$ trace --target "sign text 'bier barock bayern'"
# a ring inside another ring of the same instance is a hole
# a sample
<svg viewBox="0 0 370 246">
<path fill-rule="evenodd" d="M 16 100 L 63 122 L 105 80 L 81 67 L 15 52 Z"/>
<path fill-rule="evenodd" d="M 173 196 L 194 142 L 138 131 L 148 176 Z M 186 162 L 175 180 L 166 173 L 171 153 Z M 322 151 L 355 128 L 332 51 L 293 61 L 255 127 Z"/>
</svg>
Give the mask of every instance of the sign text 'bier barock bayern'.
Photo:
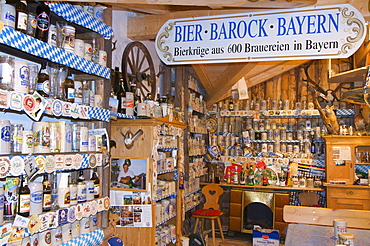
<svg viewBox="0 0 370 246">
<path fill-rule="evenodd" d="M 365 20 L 357 9 L 347 4 L 315 7 L 284 10 L 279 10 L 226 15 L 200 17 L 168 20 L 160 29 L 156 38 L 156 51 L 162 61 L 167 65 L 188 64 L 213 63 L 244 62 L 283 60 L 321 59 L 336 58 L 346 58 L 350 56 L 361 46 L 366 34 Z"/>
</svg>

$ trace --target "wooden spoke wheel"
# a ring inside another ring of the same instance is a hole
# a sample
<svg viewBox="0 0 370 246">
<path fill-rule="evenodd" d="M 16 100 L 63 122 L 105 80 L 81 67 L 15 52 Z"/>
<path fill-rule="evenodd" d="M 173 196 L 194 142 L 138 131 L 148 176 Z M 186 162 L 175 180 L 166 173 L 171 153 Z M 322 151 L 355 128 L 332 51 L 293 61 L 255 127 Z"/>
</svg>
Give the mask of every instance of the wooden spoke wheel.
<svg viewBox="0 0 370 246">
<path fill-rule="evenodd" d="M 143 98 L 149 93 L 151 93 L 152 97 L 155 98 L 156 88 L 156 79 L 154 65 L 151 57 L 149 52 L 145 46 L 140 42 L 136 41 L 128 44 L 125 49 L 122 58 L 122 76 L 124 80 L 126 88 L 126 91 L 130 91 L 131 84 L 136 84 L 136 87 L 140 89 L 141 95 Z"/>
</svg>

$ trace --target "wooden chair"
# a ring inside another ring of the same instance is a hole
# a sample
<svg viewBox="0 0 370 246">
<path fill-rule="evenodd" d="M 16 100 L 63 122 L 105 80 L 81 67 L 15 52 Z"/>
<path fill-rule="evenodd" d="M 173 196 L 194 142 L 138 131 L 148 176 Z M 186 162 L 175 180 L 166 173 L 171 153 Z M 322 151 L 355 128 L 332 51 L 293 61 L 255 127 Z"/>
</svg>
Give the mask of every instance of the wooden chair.
<svg viewBox="0 0 370 246">
<path fill-rule="evenodd" d="M 211 220 L 212 232 L 213 245 L 216 246 L 215 231 L 215 220 L 217 220 L 218 226 L 221 234 L 222 242 L 224 239 L 220 217 L 224 214 L 220 211 L 219 200 L 220 196 L 224 193 L 223 188 L 216 184 L 208 184 L 202 188 L 202 193 L 205 197 L 206 201 L 203 206 L 203 209 L 198 209 L 192 213 L 192 217 L 196 219 L 194 228 L 193 233 L 195 233 L 198 225 L 199 219 L 201 219 L 201 233 L 203 236 L 204 226 L 204 220 L 207 219 Z"/>
</svg>

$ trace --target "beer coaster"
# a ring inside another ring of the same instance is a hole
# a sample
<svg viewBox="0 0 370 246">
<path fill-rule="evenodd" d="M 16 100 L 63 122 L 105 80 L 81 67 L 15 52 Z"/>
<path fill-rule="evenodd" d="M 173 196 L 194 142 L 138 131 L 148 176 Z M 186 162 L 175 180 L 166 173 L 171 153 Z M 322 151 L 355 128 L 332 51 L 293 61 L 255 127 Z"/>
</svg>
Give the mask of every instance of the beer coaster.
<svg viewBox="0 0 370 246">
<path fill-rule="evenodd" d="M 70 223 L 74 223 L 72 222 L 76 221 L 76 210 L 77 206 L 72 206 L 69 208 L 68 215 L 68 222 Z"/>
<path fill-rule="evenodd" d="M 12 110 L 21 111 L 22 107 L 23 98 L 22 94 L 15 92 L 11 92 L 10 95 L 10 105 L 9 105 Z"/>
<path fill-rule="evenodd" d="M 36 102 L 35 98 L 31 95 L 26 95 L 23 99 L 23 107 L 26 112 L 32 112 L 34 111 L 36 106 Z"/>
<path fill-rule="evenodd" d="M 110 206 L 110 201 L 109 197 L 105 197 L 104 200 L 104 210 L 108 210 Z"/>
<path fill-rule="evenodd" d="M 51 173 L 56 170 L 55 167 L 55 160 L 54 156 L 47 156 L 44 163 L 44 168 L 46 172 Z"/>
<path fill-rule="evenodd" d="M 29 220 L 28 229 L 30 231 L 31 235 L 32 235 L 40 229 L 42 224 L 40 219 L 38 215 L 39 214 L 33 214 L 30 218 Z"/>
<path fill-rule="evenodd" d="M 62 101 L 58 100 L 54 100 L 52 104 L 52 107 L 51 107 L 53 115 L 58 117 L 63 115 L 63 105 Z"/>
<path fill-rule="evenodd" d="M 58 212 L 58 218 L 59 226 L 64 224 L 68 223 L 68 210 L 70 209 L 65 208 L 64 209 L 60 209 Z"/>
<path fill-rule="evenodd" d="M 104 198 L 101 198 L 97 200 L 97 208 L 98 212 L 100 212 L 104 210 Z"/>
<path fill-rule="evenodd" d="M 91 215 L 96 215 L 97 211 L 97 209 L 98 205 L 96 200 L 92 201 L 91 202 Z"/>
<path fill-rule="evenodd" d="M 10 159 L 11 167 L 11 171 L 10 171 L 13 176 L 19 176 L 23 172 L 25 167 L 23 158 L 19 156 L 13 156 L 11 160 Z"/>
<path fill-rule="evenodd" d="M 76 210 L 76 218 L 77 220 L 81 220 L 83 216 L 84 209 L 83 204 L 79 204 L 75 207 L 77 207 Z"/>
<path fill-rule="evenodd" d="M 41 156 L 37 156 L 35 159 L 37 166 L 41 172 L 42 171 L 44 170 L 45 157 L 40 155 Z"/>
<path fill-rule="evenodd" d="M 72 168 L 79 169 L 81 165 L 82 161 L 82 157 L 81 154 L 75 154 L 73 158 L 73 161 Z"/>
<path fill-rule="evenodd" d="M 40 220 L 41 224 L 39 229 L 38 232 L 41 232 L 48 229 L 49 227 L 49 220 L 50 216 L 49 213 L 43 213 L 38 216 Z"/>
<path fill-rule="evenodd" d="M 77 103 L 73 103 L 71 106 L 71 114 L 72 118 L 77 119 L 79 117 L 80 113 L 79 114 L 80 109 L 79 105 Z"/>
<path fill-rule="evenodd" d="M 64 169 L 64 155 L 56 155 L 54 156 L 55 158 L 55 166 L 56 170 L 59 170 Z"/>
<path fill-rule="evenodd" d="M 64 156 L 64 169 L 69 169 L 73 168 L 73 157 L 75 156 L 71 155 L 68 155 Z"/>
<path fill-rule="evenodd" d="M 65 116 L 69 117 L 73 114 L 71 114 L 72 103 L 68 102 L 63 102 L 62 111 L 62 115 Z"/>
<path fill-rule="evenodd" d="M 10 172 L 11 168 L 11 164 L 9 158 L 5 157 L 6 158 L 0 158 L 0 178 L 5 178 Z"/>
<path fill-rule="evenodd" d="M 91 168 L 92 168 L 96 167 L 97 163 L 97 159 L 95 155 L 94 154 L 90 154 L 89 159 L 88 157 L 88 162 Z"/>
<path fill-rule="evenodd" d="M 89 119 L 89 113 L 88 115 L 89 109 L 88 111 L 88 106 L 83 105 L 79 105 L 80 108 L 79 113 L 79 118 L 84 119 Z"/>
<path fill-rule="evenodd" d="M 84 203 L 83 217 L 87 218 L 88 217 L 91 215 L 91 203 L 89 202 L 88 202 Z"/>
</svg>

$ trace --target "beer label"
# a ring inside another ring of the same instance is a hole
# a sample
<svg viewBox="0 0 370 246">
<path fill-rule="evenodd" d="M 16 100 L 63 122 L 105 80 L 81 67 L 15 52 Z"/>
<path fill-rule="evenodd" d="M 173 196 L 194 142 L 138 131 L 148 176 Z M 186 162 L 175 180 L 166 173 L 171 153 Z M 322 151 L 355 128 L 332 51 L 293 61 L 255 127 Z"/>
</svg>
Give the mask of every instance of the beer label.
<svg viewBox="0 0 370 246">
<path fill-rule="evenodd" d="M 27 30 L 27 23 L 28 17 L 27 13 L 22 12 L 18 12 L 18 16 L 17 29 L 22 30 Z"/>
<path fill-rule="evenodd" d="M 46 208 L 50 208 L 51 206 L 51 194 L 44 193 L 43 196 L 43 207 Z"/>
<path fill-rule="evenodd" d="M 30 211 L 30 194 L 20 194 L 19 197 L 19 212 L 22 213 L 26 213 Z"/>
<path fill-rule="evenodd" d="M 19 156 L 15 156 L 10 160 L 11 166 L 11 171 L 12 175 L 17 176 L 19 176 L 22 172 L 23 171 L 25 166 L 23 158 Z"/>
<path fill-rule="evenodd" d="M 45 80 L 45 81 L 41 83 L 37 83 L 36 88 L 37 91 L 41 91 L 45 93 L 45 94 L 49 94 L 50 90 L 50 84 L 49 80 Z"/>
<path fill-rule="evenodd" d="M 54 116 L 62 116 L 63 112 L 63 103 L 59 100 L 54 100 L 52 104 L 52 111 Z"/>
<path fill-rule="evenodd" d="M 37 22 L 37 28 L 41 30 L 42 31 L 47 31 L 49 29 L 50 25 L 50 19 L 49 15 L 45 12 L 40 13 L 36 18 Z"/>
<path fill-rule="evenodd" d="M 68 222 L 70 223 L 74 223 L 72 222 L 76 221 L 76 206 L 72 206 L 69 208 L 68 215 Z"/>
</svg>

